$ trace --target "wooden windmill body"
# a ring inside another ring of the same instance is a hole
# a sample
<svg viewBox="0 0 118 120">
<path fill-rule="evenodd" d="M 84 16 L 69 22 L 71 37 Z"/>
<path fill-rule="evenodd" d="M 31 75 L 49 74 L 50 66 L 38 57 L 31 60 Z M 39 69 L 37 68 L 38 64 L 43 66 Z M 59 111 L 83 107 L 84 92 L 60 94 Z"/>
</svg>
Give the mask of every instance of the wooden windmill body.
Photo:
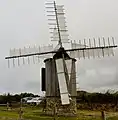
<svg viewBox="0 0 118 120">
<path fill-rule="evenodd" d="M 49 8 L 48 14 L 49 12 L 48 16 L 52 18 L 47 20 L 52 21 L 48 24 L 51 26 L 50 28 L 52 35 L 51 39 L 58 42 L 58 44 L 56 47 L 50 46 L 45 47 L 41 48 L 42 47 L 29 48 L 31 47 L 20 49 L 14 49 L 10 51 L 10 57 L 6 57 L 5 59 L 8 59 L 8 66 L 9 64 L 9 59 L 13 59 L 13 65 L 15 64 L 14 61 L 16 58 L 18 61 L 18 65 L 20 65 L 19 61 L 22 57 L 24 63 L 25 59 L 23 58 L 28 58 L 28 63 L 30 63 L 29 57 L 33 57 L 33 62 L 34 60 L 35 62 L 34 57 L 39 60 L 40 59 L 45 58 L 44 63 L 45 63 L 45 67 L 43 70 L 45 74 L 42 75 L 44 75 L 42 81 L 43 85 L 41 90 L 46 92 L 46 101 L 45 114 L 50 115 L 59 115 L 74 116 L 77 114 L 76 107 L 76 67 L 75 62 L 76 64 L 76 60 L 75 58 L 81 59 L 82 58 L 93 58 L 97 57 L 99 58 L 102 56 L 109 56 L 114 55 L 113 50 L 113 48 L 117 47 L 114 43 L 114 39 L 112 36 L 111 40 L 113 41 L 111 45 L 110 39 L 109 37 L 106 44 L 104 37 L 102 37 L 102 41 L 99 37 L 97 41 L 94 37 L 93 42 L 89 39 L 88 42 L 84 39 L 83 41 L 85 42 L 81 43 L 81 41 L 77 42 L 70 42 L 68 38 L 66 22 L 65 23 L 64 10 L 63 5 L 56 5 L 56 2 L 46 3 L 48 10 Z M 67 43 L 71 45 L 71 48 L 67 49 L 64 48 L 62 44 Z M 45 50 L 41 49 L 45 48 Z"/>
<path fill-rule="evenodd" d="M 69 79 L 66 79 L 68 80 L 64 82 L 63 77 L 59 82 L 58 78 L 58 74 L 60 74 L 61 73 L 57 73 L 57 69 L 56 62 L 54 58 L 49 58 L 44 61 L 45 63 L 45 67 L 46 83 L 46 91 L 46 104 L 45 113 L 48 115 L 52 115 L 57 114 L 55 115 L 70 116 L 75 116 L 76 114 L 76 72 L 75 65 L 76 59 L 72 58 L 66 58 L 66 62 L 70 68 L 68 68 L 69 72 Z M 60 86 L 62 87 L 62 83 L 64 88 L 67 85 L 68 90 L 63 88 L 61 89 L 64 89 L 64 91 L 60 91 Z M 66 98 L 65 94 L 67 95 L 69 95 Z M 58 52 L 55 56 L 57 55 L 58 57 Z M 64 101 L 64 96 L 65 98 L 65 100 Z M 60 64 L 59 67 L 61 67 Z M 69 100 L 68 97 L 69 96 Z M 63 100 L 63 104 L 62 102 Z M 55 110 L 55 114 L 54 112 Z"/>
</svg>

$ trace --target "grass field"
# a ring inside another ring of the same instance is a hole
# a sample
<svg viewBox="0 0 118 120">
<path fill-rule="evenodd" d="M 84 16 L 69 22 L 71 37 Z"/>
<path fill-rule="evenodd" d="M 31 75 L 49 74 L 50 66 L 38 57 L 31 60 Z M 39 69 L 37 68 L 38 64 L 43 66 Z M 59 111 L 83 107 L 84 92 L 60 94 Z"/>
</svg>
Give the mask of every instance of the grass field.
<svg viewBox="0 0 118 120">
<path fill-rule="evenodd" d="M 23 120 L 54 120 L 54 117 L 43 116 L 41 115 L 42 109 L 41 109 L 34 107 L 26 107 L 28 108 L 23 108 Z M 101 117 L 101 113 L 98 111 L 79 111 L 78 109 L 78 116 L 75 118 L 60 117 L 56 117 L 56 120 L 102 120 Z M 0 107 L 0 120 L 18 120 L 19 116 L 18 112 L 19 110 L 20 109 L 15 109 L 7 111 L 5 107 Z M 108 112 L 107 114 L 106 112 L 107 120 L 118 120 L 118 113 Z"/>
</svg>

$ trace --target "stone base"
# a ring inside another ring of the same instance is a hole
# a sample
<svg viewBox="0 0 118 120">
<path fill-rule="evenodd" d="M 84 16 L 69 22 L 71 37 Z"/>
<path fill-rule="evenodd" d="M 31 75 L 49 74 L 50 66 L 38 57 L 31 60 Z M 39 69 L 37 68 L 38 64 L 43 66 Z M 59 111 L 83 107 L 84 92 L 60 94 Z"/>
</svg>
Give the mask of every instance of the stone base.
<svg viewBox="0 0 118 120">
<path fill-rule="evenodd" d="M 60 98 L 59 98 L 49 97 L 51 98 L 46 98 L 46 107 L 44 111 L 46 112 L 44 114 L 48 115 L 51 116 L 49 115 L 53 116 L 54 114 L 58 116 L 76 116 L 77 112 L 76 105 L 76 98 L 72 98 L 72 100 L 71 100 L 69 105 L 62 105 L 61 102 Z"/>
</svg>

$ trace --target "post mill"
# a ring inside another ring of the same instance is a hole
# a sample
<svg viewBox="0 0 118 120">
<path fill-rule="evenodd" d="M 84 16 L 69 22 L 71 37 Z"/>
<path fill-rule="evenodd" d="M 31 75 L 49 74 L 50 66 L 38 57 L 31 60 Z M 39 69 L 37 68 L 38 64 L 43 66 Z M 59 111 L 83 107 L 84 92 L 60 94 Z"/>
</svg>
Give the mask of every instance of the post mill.
<svg viewBox="0 0 118 120">
<path fill-rule="evenodd" d="M 49 22 L 50 30 L 52 35 L 51 38 L 52 41 L 57 41 L 57 45 L 56 46 L 50 45 L 41 47 L 37 47 L 31 48 L 31 47 L 20 49 L 14 49 L 10 50 L 10 55 L 11 56 L 4 58 L 8 60 L 8 65 L 10 68 L 10 59 L 14 60 L 13 61 L 13 67 L 15 64 L 15 59 L 19 60 L 17 61 L 19 66 L 21 57 L 24 64 L 25 62 L 26 57 L 28 59 L 28 63 L 30 63 L 30 57 L 33 57 L 33 61 L 35 62 L 35 56 L 38 60 L 40 59 L 44 59 L 45 67 L 46 68 L 42 68 L 42 91 L 46 91 L 46 101 L 45 114 L 50 115 L 57 115 L 72 116 L 76 116 L 77 113 L 76 106 L 76 59 L 87 58 L 101 58 L 101 57 L 114 55 L 113 48 L 117 47 L 114 42 L 114 37 L 108 38 L 106 41 L 104 37 L 96 39 L 94 37 L 93 40 L 89 39 L 88 40 L 84 39 L 82 44 L 80 40 L 79 41 L 79 42 L 69 40 L 68 32 L 65 19 L 64 6 L 62 5 L 57 5 L 55 1 L 54 2 L 50 2 L 46 3 L 47 14 Z M 70 48 L 67 49 L 64 45 L 65 44 L 69 44 Z"/>
</svg>

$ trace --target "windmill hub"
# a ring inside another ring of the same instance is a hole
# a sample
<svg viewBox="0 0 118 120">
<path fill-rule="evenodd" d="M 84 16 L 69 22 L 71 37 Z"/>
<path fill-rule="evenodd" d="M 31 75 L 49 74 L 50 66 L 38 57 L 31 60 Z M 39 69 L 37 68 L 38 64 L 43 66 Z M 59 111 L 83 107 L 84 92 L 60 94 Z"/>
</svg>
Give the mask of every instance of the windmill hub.
<svg viewBox="0 0 118 120">
<path fill-rule="evenodd" d="M 55 59 L 63 58 L 64 57 L 66 59 L 70 59 L 70 56 L 68 55 L 63 47 L 60 47 L 57 52 L 53 57 Z"/>
</svg>

